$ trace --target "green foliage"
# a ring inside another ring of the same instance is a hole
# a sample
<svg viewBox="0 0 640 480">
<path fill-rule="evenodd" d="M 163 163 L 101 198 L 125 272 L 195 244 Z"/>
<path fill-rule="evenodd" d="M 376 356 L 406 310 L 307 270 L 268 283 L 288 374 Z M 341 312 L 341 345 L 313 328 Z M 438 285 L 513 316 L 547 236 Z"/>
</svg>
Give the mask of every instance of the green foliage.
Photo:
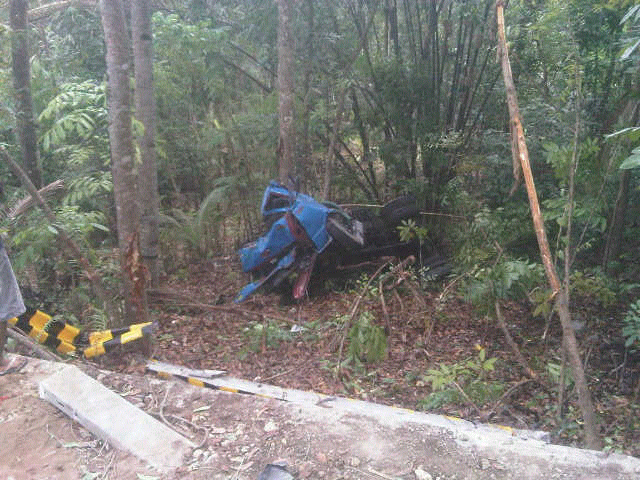
<svg viewBox="0 0 640 480">
<path fill-rule="evenodd" d="M 432 391 L 441 391 L 453 384 L 454 382 L 460 385 L 464 385 L 472 381 L 482 381 L 488 372 L 491 372 L 495 369 L 496 357 L 486 358 L 486 350 L 482 347 L 478 347 L 478 352 L 476 356 L 451 365 L 442 364 L 436 369 L 429 369 L 423 380 L 431 384 Z"/>
<path fill-rule="evenodd" d="M 626 158 L 620 165 L 619 169 L 624 170 L 628 170 L 640 167 L 640 147 L 635 147 L 632 151 L 631 155 Z"/>
<path fill-rule="evenodd" d="M 234 177 L 225 177 L 217 180 L 213 189 L 201 203 L 197 211 L 193 212 L 186 212 L 179 209 L 172 209 L 172 215 L 161 215 L 160 222 L 161 247 L 163 251 L 163 257 L 166 263 L 166 267 L 172 270 L 184 264 L 210 257 L 214 252 L 222 250 L 223 244 L 221 236 L 221 229 L 232 197 L 231 193 L 234 188 L 236 181 Z"/>
<path fill-rule="evenodd" d="M 12 244 L 12 264 L 18 277 L 24 279 L 28 278 L 36 282 L 33 287 L 45 296 L 47 305 L 51 306 L 49 312 L 74 321 L 79 326 L 100 329 L 106 325 L 107 319 L 100 305 L 95 305 L 95 295 L 91 293 L 90 286 L 86 281 L 84 271 L 74 258 L 61 255 L 61 244 L 56 229 L 61 228 L 73 239 L 96 269 L 107 287 L 117 290 L 120 277 L 119 262 L 109 256 L 110 252 L 102 252 L 96 249 L 97 242 L 109 234 L 104 215 L 97 211 L 83 212 L 78 206 L 64 205 L 55 209 L 57 222 L 54 226 L 43 220 L 39 211 L 33 211 L 26 215 L 21 216 L 19 225 L 6 225 L 12 228 L 11 240 Z"/>
<path fill-rule="evenodd" d="M 348 334 L 349 342 L 348 352 L 346 361 L 357 365 L 363 362 L 369 364 L 375 363 L 383 360 L 387 354 L 387 338 L 383 328 L 375 324 L 373 315 L 369 312 L 363 312 L 354 322 L 350 329 Z"/>
<path fill-rule="evenodd" d="M 505 259 L 493 265 L 484 267 L 479 266 L 471 272 L 465 282 L 465 298 L 483 311 L 492 311 L 495 300 L 500 299 L 520 299 L 544 282 L 543 270 L 540 264 L 532 263 L 522 260 L 511 260 Z"/>
<path fill-rule="evenodd" d="M 104 216 L 99 212 L 83 212 L 76 206 L 63 206 L 55 211 L 57 224 L 52 226 L 42 220 L 39 214 L 32 215 L 28 221 L 12 234 L 12 243 L 15 248 L 15 252 L 12 261 L 15 268 L 20 270 L 29 265 L 42 263 L 43 259 L 50 259 L 59 262 L 56 266 L 56 276 L 63 276 L 76 270 L 74 263 L 59 258 L 60 247 L 56 227 L 62 228 L 79 245 L 90 253 L 91 249 L 90 237 L 97 232 L 108 232 L 108 228 L 104 226 Z"/>
<path fill-rule="evenodd" d="M 630 305 L 623 321 L 623 326 L 622 333 L 625 339 L 625 346 L 635 349 L 640 349 L 640 298 Z"/>
<path fill-rule="evenodd" d="M 244 333 L 249 338 L 249 349 L 254 352 L 260 351 L 263 344 L 266 348 L 277 349 L 282 342 L 287 342 L 292 339 L 294 334 L 288 329 L 282 327 L 272 320 L 265 323 L 256 323 L 245 329 Z"/>
<path fill-rule="evenodd" d="M 221 176 L 238 175 L 251 191 L 254 176 L 260 181 L 271 177 L 277 137 L 277 96 L 261 91 L 251 79 L 263 78 L 261 68 L 247 60 L 252 58 L 241 54 L 243 48 L 234 48 L 230 38 L 232 33 L 228 25 L 219 26 L 211 19 L 191 23 L 174 14 L 167 15 L 159 12 L 153 15 L 155 68 L 154 73 L 154 85 L 157 101 L 157 118 L 159 173 L 159 184 L 162 189 L 194 195 L 197 203 L 205 197 L 215 179 Z"/>
<path fill-rule="evenodd" d="M 369 274 L 364 273 L 359 276 L 355 281 L 354 286 L 352 290 L 354 294 L 364 294 L 362 295 L 369 299 L 375 300 L 379 299 L 380 292 L 379 289 L 379 282 L 369 282 Z"/>
<path fill-rule="evenodd" d="M 421 245 L 427 238 L 428 233 L 428 229 L 424 226 L 417 225 L 414 219 L 410 219 L 406 220 L 402 220 L 400 225 L 397 228 L 400 238 L 401 242 L 408 242 L 412 240 L 417 238 Z"/>
<path fill-rule="evenodd" d="M 488 380 L 487 375 L 495 370 L 496 357 L 487 358 L 485 349 L 479 346 L 477 356 L 450 365 L 441 364 L 435 369 L 429 369 L 423 380 L 431 385 L 432 392 L 421 402 L 421 408 L 428 409 L 439 408 L 447 404 L 459 404 L 467 401 L 461 393 L 460 389 L 475 403 L 482 404 L 496 399 L 503 393 L 504 389 L 503 385 Z"/>
<path fill-rule="evenodd" d="M 574 381 L 571 369 L 568 364 L 565 364 L 563 373 L 562 364 L 557 362 L 549 361 L 546 365 L 546 371 L 550 378 L 555 384 L 559 384 L 563 381 L 570 389 L 574 382 Z M 564 375 L 564 378 L 561 377 Z"/>
<path fill-rule="evenodd" d="M 608 286 L 606 278 L 601 275 L 593 274 L 589 274 L 579 271 L 571 275 L 570 283 L 571 295 L 581 299 L 586 302 L 594 303 L 601 307 L 607 308 L 613 305 L 617 299 L 615 292 Z"/>
<path fill-rule="evenodd" d="M 111 209 L 111 194 L 113 187 L 110 168 L 110 157 L 107 130 L 107 115 L 104 85 L 88 81 L 78 83 L 67 83 L 60 86 L 58 94 L 50 100 L 39 116 L 39 121 L 43 128 L 41 140 L 43 158 L 50 176 L 57 178 L 61 176 L 65 179 L 66 195 L 62 202 L 66 205 L 76 205 L 87 211 L 98 210 L 106 215 Z"/>
<path fill-rule="evenodd" d="M 96 130 L 101 129 L 103 134 L 106 126 L 107 118 L 105 91 L 104 85 L 98 85 L 90 81 L 79 83 L 68 83 L 61 86 L 60 91 L 48 104 L 40 114 L 38 119 L 40 123 L 46 127 L 42 136 L 42 147 L 44 151 L 50 151 L 56 146 L 71 143 L 77 143 L 91 139 L 96 134 Z"/>
</svg>

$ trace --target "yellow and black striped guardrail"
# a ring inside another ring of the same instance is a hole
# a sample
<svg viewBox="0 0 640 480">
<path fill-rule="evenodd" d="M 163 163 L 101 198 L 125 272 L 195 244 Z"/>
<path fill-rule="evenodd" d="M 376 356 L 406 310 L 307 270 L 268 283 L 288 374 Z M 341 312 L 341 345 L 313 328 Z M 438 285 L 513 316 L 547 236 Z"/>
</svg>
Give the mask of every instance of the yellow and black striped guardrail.
<svg viewBox="0 0 640 480">
<path fill-rule="evenodd" d="M 150 334 L 154 326 L 152 322 L 131 325 L 126 327 L 89 333 L 88 337 L 77 327 L 58 320 L 53 320 L 51 316 L 37 309 L 28 309 L 23 315 L 9 320 L 10 323 L 38 342 L 51 348 L 62 354 L 69 354 L 79 352 L 87 358 L 95 357 L 106 353 L 118 345 L 122 345 L 143 338 L 144 335 Z"/>
</svg>

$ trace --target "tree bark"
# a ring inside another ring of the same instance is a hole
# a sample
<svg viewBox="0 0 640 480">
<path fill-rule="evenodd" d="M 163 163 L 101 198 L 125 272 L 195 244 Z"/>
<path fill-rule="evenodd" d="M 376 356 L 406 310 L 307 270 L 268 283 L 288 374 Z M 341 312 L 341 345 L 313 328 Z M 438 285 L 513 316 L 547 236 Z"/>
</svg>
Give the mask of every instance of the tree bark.
<svg viewBox="0 0 640 480">
<path fill-rule="evenodd" d="M 567 289 L 562 287 L 552 262 L 549 246 L 538 200 L 520 115 L 515 87 L 508 55 L 504 21 L 504 5 L 503 0 L 496 0 L 496 16 L 497 20 L 499 57 L 501 61 L 511 124 L 516 140 L 518 151 L 518 155 L 525 182 L 531 210 L 532 217 L 541 255 L 547 278 L 555 298 L 555 307 L 559 316 L 563 332 L 563 337 L 574 376 L 580 410 L 583 416 L 585 441 L 588 448 L 601 449 L 601 440 L 597 432 L 597 421 L 574 331 L 572 326 L 568 300 Z"/>
<path fill-rule="evenodd" d="M 146 312 L 134 295 L 134 282 L 131 276 L 131 262 L 127 257 L 132 239 L 137 237 L 141 216 L 141 212 L 137 187 L 137 176 L 132 133 L 132 120 L 130 82 L 131 61 L 129 39 L 126 26 L 123 6 L 120 0 L 102 0 L 100 4 L 107 53 L 106 57 L 107 69 L 109 133 L 116 213 L 116 220 L 124 289 L 125 320 L 128 324 L 146 320 Z M 144 292 L 137 294 L 144 299 Z"/>
<path fill-rule="evenodd" d="M 294 143 L 295 139 L 294 116 L 294 96 L 293 63 L 294 44 L 291 30 L 292 0 L 278 0 L 278 16 L 279 20 L 278 29 L 278 70 L 279 114 L 278 170 L 279 181 L 284 184 L 294 172 Z"/>
<path fill-rule="evenodd" d="M 28 44 L 28 29 L 27 22 L 28 0 L 10 0 L 10 23 L 12 31 L 12 63 L 13 83 L 17 99 L 16 118 L 17 131 L 21 147 L 24 167 L 30 179 L 37 188 L 42 188 L 42 180 L 36 131 L 36 124 L 34 120 L 30 78 L 30 58 Z"/>
<path fill-rule="evenodd" d="M 158 227 L 159 209 L 158 178 L 155 147 L 155 103 L 153 85 L 153 69 L 151 13 L 151 0 L 132 0 L 131 9 L 135 81 L 135 115 L 144 127 L 144 132 L 138 140 L 140 148 L 141 160 L 139 168 L 139 192 L 141 200 L 142 215 L 140 229 L 140 251 L 145 265 L 149 272 L 152 286 L 157 286 L 159 274 L 158 249 Z"/>
</svg>

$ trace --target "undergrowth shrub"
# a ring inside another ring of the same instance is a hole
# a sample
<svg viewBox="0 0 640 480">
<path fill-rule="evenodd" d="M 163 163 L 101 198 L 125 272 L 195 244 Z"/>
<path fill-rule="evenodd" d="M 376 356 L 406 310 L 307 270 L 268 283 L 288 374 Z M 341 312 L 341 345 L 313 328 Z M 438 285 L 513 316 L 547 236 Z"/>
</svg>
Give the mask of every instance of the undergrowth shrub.
<svg viewBox="0 0 640 480">
<path fill-rule="evenodd" d="M 471 400 L 477 405 L 485 404 L 498 398 L 505 391 L 502 383 L 489 380 L 487 375 L 494 370 L 497 357 L 487 358 L 485 349 L 479 346 L 477 355 L 453 364 L 440 364 L 437 368 L 429 369 L 423 377 L 423 381 L 431 385 L 432 392 L 424 399 L 420 403 L 421 408 L 427 410 L 441 407 L 447 404 L 462 404 Z"/>
<path fill-rule="evenodd" d="M 369 312 L 363 312 L 354 322 L 348 333 L 349 343 L 346 362 L 358 365 L 364 363 L 375 363 L 384 360 L 387 354 L 387 337 L 383 328 L 375 324 L 373 314 Z"/>
</svg>

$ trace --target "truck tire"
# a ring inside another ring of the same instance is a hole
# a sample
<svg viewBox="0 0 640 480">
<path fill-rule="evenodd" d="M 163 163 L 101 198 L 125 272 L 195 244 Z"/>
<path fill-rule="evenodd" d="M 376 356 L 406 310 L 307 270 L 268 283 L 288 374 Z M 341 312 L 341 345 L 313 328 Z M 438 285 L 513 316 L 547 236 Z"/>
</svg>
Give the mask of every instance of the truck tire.
<svg viewBox="0 0 640 480">
<path fill-rule="evenodd" d="M 412 195 L 404 195 L 391 201 L 382 207 L 380 214 L 381 218 L 389 225 L 396 225 L 402 221 L 415 216 L 420 212 L 417 203 L 417 199 Z"/>
</svg>

